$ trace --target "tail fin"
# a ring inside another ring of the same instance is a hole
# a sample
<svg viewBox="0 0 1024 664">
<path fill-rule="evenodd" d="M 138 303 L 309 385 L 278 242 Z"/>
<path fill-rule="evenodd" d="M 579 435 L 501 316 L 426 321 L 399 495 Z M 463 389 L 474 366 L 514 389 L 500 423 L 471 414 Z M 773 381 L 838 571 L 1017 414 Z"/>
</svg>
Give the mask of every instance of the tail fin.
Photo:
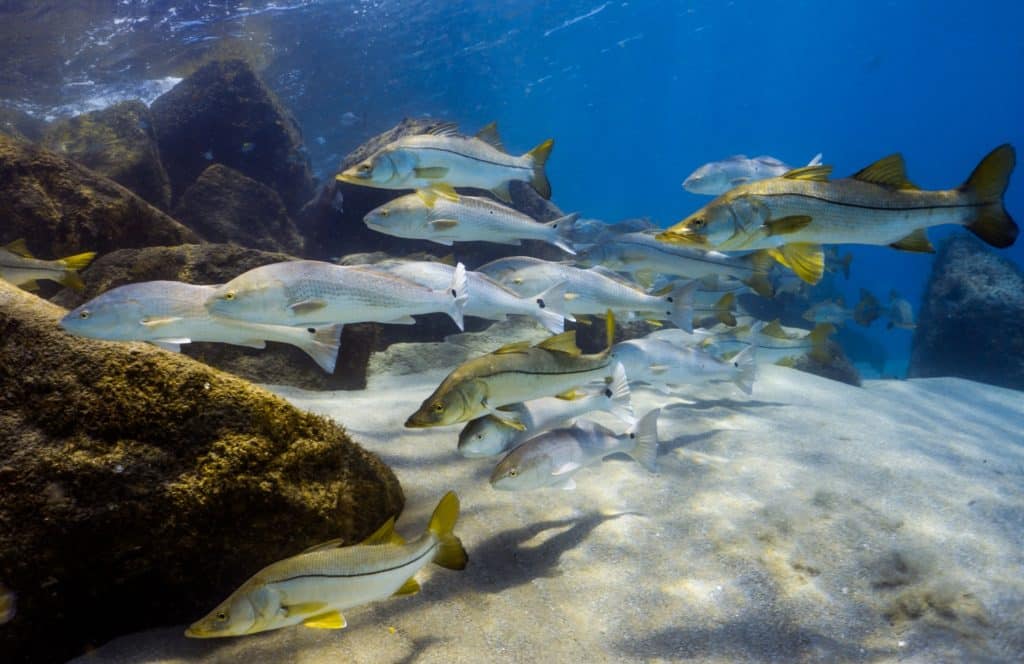
<svg viewBox="0 0 1024 664">
<path fill-rule="evenodd" d="M 732 312 L 735 302 L 735 294 L 730 292 L 722 296 L 715 305 L 715 316 L 718 321 L 730 327 L 736 327 L 737 321 Z"/>
<path fill-rule="evenodd" d="M 571 294 L 567 291 L 569 284 L 566 280 L 556 284 L 539 294 L 535 296 L 535 302 L 542 310 L 556 313 L 568 320 L 575 321 L 569 310 L 568 304 L 571 299 Z"/>
<path fill-rule="evenodd" d="M 1010 247 L 1015 241 L 1020 230 L 1004 208 L 1003 197 L 1015 164 L 1015 150 L 1011 145 L 1005 144 L 998 147 L 984 157 L 964 184 L 960 187 L 960 191 L 973 197 L 977 202 L 989 204 L 985 207 L 980 208 L 977 217 L 966 225 L 971 232 L 990 245 L 999 248 Z"/>
<path fill-rule="evenodd" d="M 831 361 L 831 355 L 828 349 L 828 339 L 836 330 L 835 326 L 829 323 L 823 323 L 815 326 L 808 335 L 808 338 L 811 343 L 811 348 L 807 353 L 814 359 L 823 363 L 827 363 Z"/>
<path fill-rule="evenodd" d="M 685 331 L 692 333 L 693 329 L 693 296 L 699 284 L 695 280 L 691 282 L 675 286 L 667 298 L 672 307 L 668 317 L 676 326 Z"/>
<path fill-rule="evenodd" d="M 573 230 L 575 222 L 579 218 L 579 213 L 572 213 L 544 224 L 556 232 L 548 241 L 569 254 L 576 255 L 576 251 L 571 245 L 568 239 Z"/>
<path fill-rule="evenodd" d="M 465 305 L 468 299 L 468 285 L 465 266 L 461 262 L 456 265 L 453 275 L 451 284 L 447 294 L 451 301 L 451 307 L 448 313 L 460 330 L 464 330 L 464 311 Z"/>
<path fill-rule="evenodd" d="M 775 260 L 771 252 L 763 249 L 752 254 L 750 258 L 753 274 L 743 282 L 754 290 L 757 294 L 763 297 L 773 297 L 774 290 L 769 277 L 770 270 L 773 265 Z"/>
<path fill-rule="evenodd" d="M 459 501 L 457 495 L 453 492 L 448 492 L 440 501 L 431 518 L 428 529 L 440 542 L 432 562 L 449 569 L 462 570 L 467 566 L 468 556 L 460 540 L 453 532 L 455 524 L 459 515 Z"/>
<path fill-rule="evenodd" d="M 816 166 L 821 165 L 823 156 L 822 153 L 818 153 L 808 162 L 807 166 Z"/>
<path fill-rule="evenodd" d="M 660 413 L 660 409 L 654 409 L 642 417 L 633 429 L 627 433 L 635 442 L 635 446 L 627 453 L 647 470 L 653 473 L 657 471 L 658 438 L 657 423 Z"/>
<path fill-rule="evenodd" d="M 65 271 L 61 276 L 58 282 L 77 291 L 84 290 L 84 285 L 77 271 L 86 268 L 96 255 L 96 252 L 85 252 L 76 255 L 65 257 L 59 261 L 65 267 Z"/>
<path fill-rule="evenodd" d="M 312 358 L 322 370 L 329 374 L 333 374 L 340 349 L 340 340 L 344 325 L 339 323 L 318 328 L 309 328 L 312 332 L 311 337 L 298 347 Z"/>
<path fill-rule="evenodd" d="M 550 155 L 553 145 L 553 139 L 548 139 L 543 142 L 531 150 L 525 155 L 532 158 L 533 174 L 531 184 L 536 191 L 545 199 L 551 199 L 551 187 L 545 172 L 545 168 L 546 162 Z"/>
<path fill-rule="evenodd" d="M 751 395 L 753 390 L 753 384 L 756 378 L 757 368 L 756 358 L 757 340 L 757 334 L 752 334 L 753 343 L 735 355 L 730 361 L 737 370 L 737 374 L 734 376 L 733 381 L 745 394 Z"/>
<path fill-rule="evenodd" d="M 534 300 L 524 308 L 524 312 L 530 306 L 532 306 L 533 311 L 530 315 L 540 324 L 553 334 L 561 334 L 564 330 L 564 323 L 565 319 L 563 315 L 552 310 L 547 310 L 541 307 L 539 296 L 538 298 L 520 298 L 526 301 Z"/>
<path fill-rule="evenodd" d="M 611 382 L 605 388 L 603 392 L 605 399 L 602 409 L 632 426 L 637 422 L 631 403 L 631 395 L 625 370 L 621 362 L 617 362 L 614 368 Z"/>
</svg>

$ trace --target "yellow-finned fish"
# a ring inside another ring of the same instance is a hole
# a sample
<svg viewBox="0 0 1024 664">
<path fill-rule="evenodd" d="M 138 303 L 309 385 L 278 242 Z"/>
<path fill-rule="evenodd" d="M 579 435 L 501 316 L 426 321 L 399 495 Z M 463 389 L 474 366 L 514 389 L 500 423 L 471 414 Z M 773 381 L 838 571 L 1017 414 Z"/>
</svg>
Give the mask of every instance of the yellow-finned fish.
<svg viewBox="0 0 1024 664">
<path fill-rule="evenodd" d="M 922 191 L 908 180 L 902 155 L 896 154 L 881 159 L 848 178 L 828 180 L 832 167 L 821 165 L 798 168 L 779 177 L 746 184 L 732 189 L 686 219 L 656 236 L 664 242 L 692 244 L 724 251 L 770 249 L 774 258 L 811 284 L 821 279 L 825 264 L 820 244 L 861 244 L 888 245 L 905 251 L 924 252 L 934 251 L 923 229 L 944 224 L 961 224 L 990 245 L 1003 248 L 1013 245 L 1019 229 L 1003 207 L 1003 196 L 1015 163 L 1015 150 L 1006 143 L 985 156 L 964 184 L 954 190 Z"/>
<path fill-rule="evenodd" d="M 505 152 L 495 123 L 488 124 L 474 137 L 459 135 L 455 123 L 444 123 L 426 133 L 403 136 L 383 147 L 367 159 L 337 175 L 336 180 L 359 185 L 388 189 L 425 189 L 438 185 L 474 188 L 489 190 L 506 203 L 511 201 L 508 186 L 514 180 L 528 182 L 543 198 L 551 198 L 551 189 L 544 169 L 554 141 L 549 138 L 522 156 L 514 156 Z"/>
<path fill-rule="evenodd" d="M 515 415 L 497 409 L 504 406 L 542 397 L 559 395 L 592 381 L 612 376 L 615 367 L 610 355 L 614 326 L 614 317 L 610 310 L 607 314 L 608 347 L 601 353 L 584 355 L 575 343 L 575 329 L 551 337 L 532 347 L 527 341 L 509 344 L 491 353 L 465 362 L 450 373 L 405 424 L 409 429 L 449 425 L 468 421 L 488 413 L 522 430 L 525 426 L 511 419 Z"/>
<path fill-rule="evenodd" d="M 206 616 L 189 627 L 184 634 L 195 639 L 246 635 L 301 624 L 311 628 L 340 629 L 347 625 L 342 610 L 397 595 L 415 594 L 421 588 L 413 576 L 430 562 L 455 570 L 465 569 L 468 558 L 460 540 L 452 532 L 459 513 L 459 500 L 452 491 L 441 499 L 424 534 L 407 544 L 394 530 L 394 518 L 390 518 L 369 538 L 354 546 L 339 547 L 337 540 L 325 543 L 293 557 L 271 564 L 254 575 Z"/>
<path fill-rule="evenodd" d="M 23 239 L 18 239 L 0 248 L 0 278 L 29 290 L 37 290 L 36 280 L 51 280 L 76 290 L 81 290 L 85 287 L 77 272 L 89 264 L 95 256 L 95 252 L 87 252 L 55 260 L 41 260 L 34 257 L 28 249 Z"/>
</svg>

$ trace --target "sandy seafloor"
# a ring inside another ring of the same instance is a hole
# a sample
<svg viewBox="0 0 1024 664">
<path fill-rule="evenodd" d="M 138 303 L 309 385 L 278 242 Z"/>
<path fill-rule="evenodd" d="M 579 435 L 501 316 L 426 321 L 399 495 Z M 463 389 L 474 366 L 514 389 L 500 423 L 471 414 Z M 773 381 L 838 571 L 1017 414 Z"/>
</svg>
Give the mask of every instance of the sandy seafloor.
<svg viewBox="0 0 1024 664">
<path fill-rule="evenodd" d="M 461 349 L 450 344 L 407 346 L 382 363 L 366 391 L 325 393 L 273 388 L 298 406 L 333 417 L 396 470 L 408 499 L 398 530 L 415 536 L 446 489 L 457 490 L 464 509 L 457 529 L 471 556 L 464 573 L 430 567 L 421 572 L 422 593 L 347 611 L 348 629 L 335 631 L 295 628 L 236 639 L 193 641 L 182 637 L 182 626 L 119 638 L 80 660 L 91 662 L 612 662 L 693 659 L 701 661 L 1024 661 L 1024 393 L 956 379 L 873 381 L 858 389 L 778 366 L 763 367 L 751 399 L 728 383 L 687 391 L 690 404 L 637 385 L 633 389 L 636 413 L 664 405 L 659 431 L 663 444 L 658 475 L 651 475 L 623 455 L 579 474 L 576 491 L 497 492 L 486 482 L 495 460 L 462 458 L 455 449 L 458 427 L 406 431 L 402 424 L 460 356 Z M 419 371 L 425 361 L 446 368 Z"/>
</svg>

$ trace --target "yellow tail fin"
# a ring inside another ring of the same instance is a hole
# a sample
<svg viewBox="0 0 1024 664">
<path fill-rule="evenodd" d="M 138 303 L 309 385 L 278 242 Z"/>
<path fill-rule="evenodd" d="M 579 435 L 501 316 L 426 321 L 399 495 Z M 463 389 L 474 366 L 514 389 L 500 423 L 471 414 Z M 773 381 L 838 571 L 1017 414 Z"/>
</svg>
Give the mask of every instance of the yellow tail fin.
<svg viewBox="0 0 1024 664">
<path fill-rule="evenodd" d="M 1004 144 L 993 150 L 980 162 L 966 182 L 960 187 L 961 191 L 973 197 L 977 202 L 989 204 L 985 207 L 981 208 L 976 218 L 967 224 L 967 228 L 978 237 L 992 246 L 999 248 L 1010 247 L 1015 241 L 1020 230 L 1004 208 L 1003 197 L 1009 182 L 1009 178 L 1015 166 L 1015 150 L 1010 144 Z"/>
<path fill-rule="evenodd" d="M 453 492 L 448 492 L 440 501 L 431 518 L 428 529 L 438 539 L 439 543 L 433 562 L 448 569 L 461 570 L 467 566 L 468 556 L 460 540 L 453 532 L 459 513 L 459 501 L 457 495 Z"/>
<path fill-rule="evenodd" d="M 84 284 L 76 271 L 86 267 L 92 260 L 96 256 L 96 252 L 86 252 L 67 257 L 60 260 L 60 262 L 66 269 L 58 282 L 65 286 L 73 289 L 77 291 L 84 289 Z"/>
<path fill-rule="evenodd" d="M 545 165 L 553 147 L 553 139 L 547 139 L 531 150 L 526 154 L 533 159 L 533 176 L 531 182 L 532 187 L 544 198 L 551 199 L 551 187 L 545 172 Z"/>
<path fill-rule="evenodd" d="M 735 303 L 735 295 L 732 293 L 727 293 L 719 299 L 715 306 L 715 316 L 717 321 L 734 328 L 737 324 L 737 320 L 731 311 Z"/>
</svg>

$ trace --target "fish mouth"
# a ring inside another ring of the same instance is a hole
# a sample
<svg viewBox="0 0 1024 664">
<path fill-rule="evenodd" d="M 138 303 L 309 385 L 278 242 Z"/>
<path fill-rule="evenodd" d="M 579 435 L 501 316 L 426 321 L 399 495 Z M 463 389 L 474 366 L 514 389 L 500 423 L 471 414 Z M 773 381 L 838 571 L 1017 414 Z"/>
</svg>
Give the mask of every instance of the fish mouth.
<svg viewBox="0 0 1024 664">
<path fill-rule="evenodd" d="M 419 413 L 415 413 L 408 418 L 404 424 L 405 428 L 411 428 L 415 429 L 420 428 L 429 428 L 433 423 L 424 420 L 424 419 Z"/>
<path fill-rule="evenodd" d="M 361 184 L 370 177 L 368 176 L 363 176 L 359 175 L 358 171 L 353 171 L 351 168 L 336 175 L 336 181 L 357 184 Z"/>
<path fill-rule="evenodd" d="M 698 234 L 686 226 L 677 226 L 664 231 L 655 236 L 656 240 L 670 244 L 676 244 L 694 246 L 708 246 L 708 238 L 704 235 Z"/>
</svg>

